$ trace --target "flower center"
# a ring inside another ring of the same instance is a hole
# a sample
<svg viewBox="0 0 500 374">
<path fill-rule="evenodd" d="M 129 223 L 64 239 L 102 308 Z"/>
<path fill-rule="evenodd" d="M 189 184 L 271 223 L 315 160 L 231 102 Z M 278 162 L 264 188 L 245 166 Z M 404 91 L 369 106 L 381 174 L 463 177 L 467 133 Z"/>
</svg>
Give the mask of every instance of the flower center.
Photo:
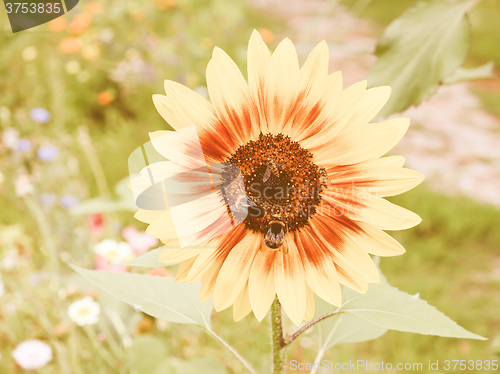
<svg viewBox="0 0 500 374">
<path fill-rule="evenodd" d="M 239 166 L 239 171 L 235 168 L 228 168 L 223 175 L 223 181 L 228 182 L 237 177 L 236 173 L 242 172 L 243 184 L 239 191 L 234 189 L 225 192 L 224 197 L 233 217 L 235 212 L 244 211 L 245 215 L 244 223 L 249 230 L 264 234 L 266 245 L 271 248 L 277 248 L 283 244 L 285 233 L 295 231 L 306 225 L 308 221 L 316 212 L 316 206 L 320 203 L 322 189 L 325 185 L 324 171 L 312 162 L 312 154 L 307 150 L 301 147 L 298 142 L 291 141 L 289 137 L 282 134 L 274 135 L 261 133 L 258 139 L 239 147 L 225 162 L 229 164 Z"/>
</svg>

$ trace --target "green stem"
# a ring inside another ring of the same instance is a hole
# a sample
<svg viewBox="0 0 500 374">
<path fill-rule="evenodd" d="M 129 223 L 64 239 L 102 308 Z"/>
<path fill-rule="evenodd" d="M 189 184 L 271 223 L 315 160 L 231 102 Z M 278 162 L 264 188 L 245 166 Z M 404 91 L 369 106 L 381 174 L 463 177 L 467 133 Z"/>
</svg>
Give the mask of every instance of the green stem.
<svg viewBox="0 0 500 374">
<path fill-rule="evenodd" d="M 256 374 L 254 370 L 246 360 L 237 352 L 235 348 L 228 344 L 223 338 L 218 335 L 213 331 L 209 329 L 204 329 L 206 332 L 218 341 L 234 355 L 242 364 L 250 374 Z"/>
<path fill-rule="evenodd" d="M 271 314 L 272 336 L 272 348 L 273 370 L 273 374 L 284 374 L 285 354 L 285 344 L 283 336 L 282 315 L 281 305 L 277 297 L 276 297 L 271 307 Z"/>
<path fill-rule="evenodd" d="M 300 328 L 293 334 L 292 335 L 287 337 L 284 342 L 284 346 L 288 346 L 289 345 L 295 340 L 303 333 L 316 324 L 324 320 L 325 319 L 343 312 L 339 311 L 340 307 L 337 310 L 327 313 L 308 323 L 304 325 Z"/>
<path fill-rule="evenodd" d="M 27 196 L 25 199 L 26 204 L 32 215 L 35 219 L 37 224 L 47 251 L 49 258 L 52 272 L 56 277 L 58 282 L 60 277 L 60 270 L 58 253 L 56 245 L 53 237 L 51 228 L 47 218 L 36 200 L 30 196 Z"/>
</svg>

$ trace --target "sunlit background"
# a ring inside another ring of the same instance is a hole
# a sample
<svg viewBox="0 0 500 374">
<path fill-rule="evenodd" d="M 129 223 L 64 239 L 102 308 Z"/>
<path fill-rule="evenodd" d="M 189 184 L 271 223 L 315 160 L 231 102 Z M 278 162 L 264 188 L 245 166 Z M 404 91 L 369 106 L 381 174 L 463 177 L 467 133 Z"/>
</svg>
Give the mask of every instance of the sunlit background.
<svg viewBox="0 0 500 374">
<path fill-rule="evenodd" d="M 129 154 L 148 140 L 148 132 L 169 128 L 155 110 L 150 96 L 163 92 L 163 79 L 175 80 L 206 96 L 205 68 L 215 45 L 227 51 L 244 71 L 248 39 L 254 28 L 273 49 L 285 37 L 291 37 L 302 60 L 320 40 L 326 40 L 330 48 L 330 71 L 342 70 L 345 86 L 365 78 L 375 59 L 373 51 L 386 26 L 415 2 L 411 0 L 361 0 L 353 1 L 311 0 L 204 1 L 200 0 L 96 1 L 81 1 L 71 13 L 33 29 L 12 35 L 4 8 L 0 9 L 0 373 L 22 373 L 31 366 L 41 373 L 240 373 L 244 370 L 220 345 L 195 327 L 176 325 L 152 318 L 112 298 L 80 278 L 66 264 L 73 263 L 87 268 L 128 271 L 126 267 L 110 264 L 114 261 L 125 261 L 158 246 L 156 240 L 144 234 L 145 225 L 133 219 L 134 205 L 127 184 Z M 428 301 L 470 331 L 488 337 L 489 341 L 456 340 L 391 331 L 376 341 L 339 347 L 327 352 L 324 358 L 336 362 L 359 359 L 374 362 L 424 362 L 449 359 L 500 360 L 500 163 L 500 79 L 491 79 L 443 86 L 430 100 L 403 113 L 413 119 L 408 134 L 392 153 L 405 155 L 408 166 L 426 175 L 426 183 L 396 201 L 422 216 L 422 225 L 394 236 L 408 249 L 404 256 L 381 260 L 381 267 L 391 284 Z M 470 12 L 471 40 L 466 66 L 477 66 L 493 61 L 498 70 L 500 63 L 500 3 L 496 0 L 484 0 Z M 251 315 L 238 323 L 232 322 L 230 310 L 214 316 L 214 323 L 226 339 L 246 355 L 260 373 L 269 367 L 268 322 L 259 325 Z M 306 336 L 289 350 L 289 359 L 312 361 L 318 344 L 313 336 Z M 168 277 L 176 271 L 175 267 L 149 270 L 152 275 Z"/>
</svg>

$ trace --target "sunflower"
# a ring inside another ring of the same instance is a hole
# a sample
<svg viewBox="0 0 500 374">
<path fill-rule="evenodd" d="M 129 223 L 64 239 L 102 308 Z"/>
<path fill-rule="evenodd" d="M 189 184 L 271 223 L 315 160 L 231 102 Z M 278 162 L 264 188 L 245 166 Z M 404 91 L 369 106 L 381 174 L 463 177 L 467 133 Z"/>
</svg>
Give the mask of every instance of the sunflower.
<svg viewBox="0 0 500 374">
<path fill-rule="evenodd" d="M 404 253 L 404 247 L 382 230 L 399 230 L 413 227 L 421 221 L 418 215 L 383 199 L 409 190 L 424 180 L 421 174 L 403 167 L 404 158 L 399 156 L 382 157 L 398 142 L 408 129 L 409 119 L 396 118 L 377 123 L 369 123 L 390 97 L 390 86 L 367 89 L 365 80 L 343 89 L 341 72 L 328 74 L 328 47 L 324 41 L 317 45 L 300 68 L 294 45 L 285 38 L 271 54 L 258 32 L 253 31 L 248 48 L 248 82 L 232 59 L 219 48 L 215 48 L 207 69 L 207 86 L 211 102 L 193 91 L 173 81 L 165 81 L 166 96 L 154 95 L 153 100 L 158 112 L 177 131 L 158 131 L 150 134 L 153 148 L 167 160 L 152 163 L 143 170 L 133 189 L 145 191 L 154 178 L 166 203 L 144 205 L 134 217 L 149 224 L 146 232 L 166 243 L 159 260 L 166 264 L 181 263 L 175 279 L 186 282 L 201 282 L 201 300 L 213 298 L 215 310 L 220 311 L 232 306 L 235 320 L 240 320 L 252 311 L 259 322 L 267 313 L 276 296 L 288 317 L 297 325 L 313 318 L 315 311 L 315 294 L 327 302 L 337 306 L 341 304 L 341 284 L 363 293 L 367 291 L 369 283 L 379 282 L 379 273 L 370 256 L 392 256 Z"/>
</svg>

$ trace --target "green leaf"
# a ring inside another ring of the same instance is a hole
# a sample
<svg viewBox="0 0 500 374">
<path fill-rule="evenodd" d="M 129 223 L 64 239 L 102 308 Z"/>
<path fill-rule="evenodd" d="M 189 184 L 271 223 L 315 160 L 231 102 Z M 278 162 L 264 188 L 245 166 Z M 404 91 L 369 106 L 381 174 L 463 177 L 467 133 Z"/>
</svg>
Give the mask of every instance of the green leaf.
<svg viewBox="0 0 500 374">
<path fill-rule="evenodd" d="M 417 295 L 410 295 L 386 284 L 371 284 L 369 291 L 365 294 L 360 294 L 347 300 L 338 311 L 343 312 L 347 312 L 374 324 L 390 329 L 429 335 L 434 335 L 446 337 L 463 338 L 485 340 L 487 339 L 466 330 L 442 313 L 422 299 Z"/>
<path fill-rule="evenodd" d="M 447 84 L 451 84 L 464 81 L 484 79 L 492 78 L 493 76 L 494 63 L 491 61 L 483 65 L 473 68 L 466 68 L 460 67 L 455 70 L 452 75 L 448 76 L 443 83 Z"/>
<path fill-rule="evenodd" d="M 400 17 L 391 23 L 386 30 L 376 49 L 377 60 L 369 73 L 368 80 L 370 86 L 390 85 L 392 89 L 391 98 L 381 112 L 381 116 L 403 111 L 412 105 L 416 105 L 436 91 L 438 85 L 454 72 L 463 62 L 466 56 L 469 42 L 469 23 L 465 16 L 467 11 L 476 4 L 478 0 L 441 0 L 437 1 L 421 1 L 409 9 Z"/>
<path fill-rule="evenodd" d="M 356 343 L 375 339 L 386 333 L 388 329 L 351 314 L 345 313 L 341 313 L 327 318 L 316 325 L 320 340 L 320 348 L 323 352 L 332 347 L 337 345 L 349 343 Z M 315 317 L 317 318 L 338 309 L 334 307 L 320 298 L 316 296 L 316 310 Z M 353 298 L 358 296 L 359 294 L 342 285 L 342 299 L 344 303 Z M 379 271 L 380 280 L 382 284 L 388 284 L 387 280 L 380 268 L 380 257 L 374 255 L 372 258 Z"/>
<path fill-rule="evenodd" d="M 370 322 L 365 319 L 358 317 L 353 314 L 341 313 L 323 320 L 315 326 L 319 334 L 321 350 L 325 351 L 330 348 L 340 344 L 355 343 L 372 340 L 381 336 L 387 332 L 388 328 Z M 335 310 L 335 308 L 316 296 L 316 317 L 326 314 Z M 343 286 L 343 300 L 345 304 L 350 299 L 359 295 Z"/>
<path fill-rule="evenodd" d="M 84 269 L 77 266 L 71 265 L 74 270 L 108 293 L 154 317 L 176 323 L 195 324 L 210 330 L 210 320 L 213 304 L 211 300 L 201 303 L 199 299 L 200 285 L 176 282 L 171 278 L 165 278 L 133 273 L 119 273 Z"/>
<path fill-rule="evenodd" d="M 344 313 L 329 318 L 323 322 L 318 324 L 318 328 L 322 350 L 326 350 L 337 345 L 349 343 L 356 343 L 373 340 L 385 334 L 389 330 L 386 328 L 369 322 L 352 314 Z"/>
<path fill-rule="evenodd" d="M 123 265 L 131 266 L 135 266 L 151 268 L 159 268 L 166 267 L 167 265 L 158 261 L 159 256 L 164 247 L 160 247 L 149 251 L 136 258 L 125 263 Z"/>
</svg>

